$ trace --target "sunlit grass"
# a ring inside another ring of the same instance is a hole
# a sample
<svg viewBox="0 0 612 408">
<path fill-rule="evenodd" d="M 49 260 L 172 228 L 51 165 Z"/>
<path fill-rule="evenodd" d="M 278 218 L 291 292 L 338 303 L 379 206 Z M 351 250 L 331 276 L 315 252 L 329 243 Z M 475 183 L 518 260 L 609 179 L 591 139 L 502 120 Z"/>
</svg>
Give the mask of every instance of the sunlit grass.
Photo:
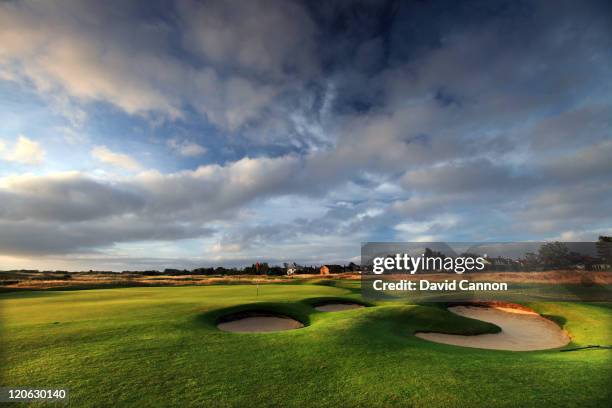
<svg viewBox="0 0 612 408">
<path fill-rule="evenodd" d="M 606 406 L 611 402 L 612 350 L 513 352 L 470 349 L 427 342 L 411 335 L 417 330 L 432 330 L 468 334 L 496 331 L 495 326 L 454 315 L 435 304 L 419 305 L 391 303 L 336 313 L 316 312 L 309 299 L 324 297 L 358 298 L 353 284 L 345 281 L 336 286 L 305 284 L 260 285 L 236 285 L 134 288 L 58 292 L 54 291 L 5 294 L 0 295 L 2 368 L 2 386 L 70 387 L 73 406 L 335 406 L 535 406 Z M 608 304 L 537 303 L 529 305 L 542 313 L 553 316 L 572 334 L 573 345 L 612 344 L 611 322 L 612 310 Z M 276 311 L 294 316 L 308 324 L 304 329 L 276 333 L 244 334 L 221 332 L 215 328 L 215 319 L 237 305 L 265 302 Z"/>
</svg>

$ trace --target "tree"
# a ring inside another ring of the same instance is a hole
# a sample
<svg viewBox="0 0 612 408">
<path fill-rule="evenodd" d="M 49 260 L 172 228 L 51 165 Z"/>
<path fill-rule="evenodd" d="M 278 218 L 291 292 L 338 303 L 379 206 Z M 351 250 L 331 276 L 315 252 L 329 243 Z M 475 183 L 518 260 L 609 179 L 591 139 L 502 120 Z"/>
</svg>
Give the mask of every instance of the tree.
<svg viewBox="0 0 612 408">
<path fill-rule="evenodd" d="M 250 265 L 252 266 L 248 266 L 244 268 L 243 273 L 249 275 L 253 275 L 257 274 L 257 269 L 255 264 Z"/>
<path fill-rule="evenodd" d="M 604 262 L 608 263 L 612 263 L 612 237 L 608 236 L 600 236 L 596 245 L 599 258 L 601 258 Z"/>
<path fill-rule="evenodd" d="M 424 257 L 425 258 L 445 258 L 445 256 L 442 252 L 438 251 L 434 251 L 429 248 L 425 248 Z"/>
<path fill-rule="evenodd" d="M 269 264 L 266 262 L 262 262 L 264 263 L 258 263 L 257 266 L 258 274 L 262 274 L 264 275 L 268 274 L 270 267 L 269 269 Z"/>
<path fill-rule="evenodd" d="M 546 266 L 559 267 L 564 267 L 569 265 L 569 250 L 565 244 L 557 241 L 549 243 L 546 243 L 541 246 L 538 253 L 540 262 Z"/>
<path fill-rule="evenodd" d="M 528 268 L 536 268 L 540 263 L 540 261 L 539 256 L 532 252 L 527 252 L 525 255 L 525 266 Z"/>
</svg>

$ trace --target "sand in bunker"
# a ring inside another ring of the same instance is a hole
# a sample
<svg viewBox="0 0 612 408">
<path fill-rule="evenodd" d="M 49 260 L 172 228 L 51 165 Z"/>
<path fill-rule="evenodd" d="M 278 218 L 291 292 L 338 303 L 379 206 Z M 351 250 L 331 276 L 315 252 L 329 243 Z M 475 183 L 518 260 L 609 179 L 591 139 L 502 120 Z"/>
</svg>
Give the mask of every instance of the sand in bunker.
<svg viewBox="0 0 612 408">
<path fill-rule="evenodd" d="M 216 326 L 223 331 L 234 332 L 268 332 L 290 330 L 304 327 L 302 323 L 296 320 L 287 317 L 271 316 L 251 316 L 220 323 Z"/>
<path fill-rule="evenodd" d="M 326 312 L 332 312 L 348 310 L 360 308 L 364 307 L 363 305 L 354 303 L 329 303 L 321 305 L 315 307 L 316 310 Z"/>
<path fill-rule="evenodd" d="M 492 323 L 500 327 L 503 331 L 493 334 L 485 334 L 468 336 L 437 333 L 415 333 L 417 337 L 435 342 L 467 347 L 487 349 L 522 351 L 541 350 L 561 347 L 569 343 L 570 339 L 566 332 L 553 322 L 536 313 L 517 309 L 498 307 L 455 306 L 447 309 L 455 314 Z"/>
</svg>

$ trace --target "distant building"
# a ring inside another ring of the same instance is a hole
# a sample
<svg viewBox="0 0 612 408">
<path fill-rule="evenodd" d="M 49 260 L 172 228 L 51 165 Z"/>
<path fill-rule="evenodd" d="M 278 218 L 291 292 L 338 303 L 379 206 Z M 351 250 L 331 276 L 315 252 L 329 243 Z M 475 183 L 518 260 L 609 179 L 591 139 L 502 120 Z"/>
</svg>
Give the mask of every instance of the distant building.
<svg viewBox="0 0 612 408">
<path fill-rule="evenodd" d="M 581 255 L 576 259 L 572 260 L 572 265 L 569 267 L 581 270 L 598 271 L 610 271 L 612 267 L 605 259 L 594 257 L 587 255 Z"/>
<path fill-rule="evenodd" d="M 609 271 L 612 269 L 612 265 L 603 263 L 600 263 L 596 264 L 592 264 L 589 269 L 593 271 Z"/>
<path fill-rule="evenodd" d="M 284 263 L 284 267 L 285 269 L 286 275 L 291 276 L 291 275 L 304 273 L 304 267 L 301 266 L 294 262 L 290 264 L 288 263 Z"/>
<path fill-rule="evenodd" d="M 519 270 L 523 267 L 523 263 L 519 260 L 517 260 L 507 257 L 497 256 L 499 257 L 489 257 L 484 259 L 484 264 L 486 269 L 496 271 L 510 271 Z"/>
<path fill-rule="evenodd" d="M 331 265 L 325 265 L 321 266 L 320 270 L 320 274 L 323 275 L 327 275 L 337 273 L 341 273 L 345 271 L 345 268 L 341 265 L 333 265 L 329 264 Z"/>
</svg>

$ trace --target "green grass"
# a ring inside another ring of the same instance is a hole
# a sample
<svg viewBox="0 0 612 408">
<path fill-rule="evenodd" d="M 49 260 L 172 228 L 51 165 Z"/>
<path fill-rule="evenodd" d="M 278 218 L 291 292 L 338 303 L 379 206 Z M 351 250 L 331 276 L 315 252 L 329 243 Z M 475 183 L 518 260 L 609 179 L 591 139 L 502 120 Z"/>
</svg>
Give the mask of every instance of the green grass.
<svg viewBox="0 0 612 408">
<path fill-rule="evenodd" d="M 468 334 L 495 332 L 496 326 L 451 314 L 436 304 L 413 305 L 390 303 L 335 313 L 318 312 L 312 306 L 317 298 L 359 299 L 354 282 L 327 283 L 323 285 L 301 284 L 260 285 L 258 297 L 254 285 L 162 287 L 8 293 L 0 295 L 2 372 L 1 386 L 70 387 L 72 406 L 98 407 L 113 406 L 153 407 L 158 406 L 361 406 L 486 407 L 507 406 L 526 407 L 561 406 L 592 407 L 610 406 L 612 399 L 612 350 L 513 352 L 471 349 L 427 342 L 411 335 L 416 331 L 439 331 Z M 534 303 L 528 305 L 559 322 L 573 335 L 571 347 L 594 344 L 612 345 L 612 307 L 602 304 Z M 285 332 L 253 334 L 228 333 L 217 330 L 214 323 L 222 314 L 241 310 L 250 303 L 258 303 L 258 308 L 288 314 L 307 324 L 306 328 Z"/>
</svg>

